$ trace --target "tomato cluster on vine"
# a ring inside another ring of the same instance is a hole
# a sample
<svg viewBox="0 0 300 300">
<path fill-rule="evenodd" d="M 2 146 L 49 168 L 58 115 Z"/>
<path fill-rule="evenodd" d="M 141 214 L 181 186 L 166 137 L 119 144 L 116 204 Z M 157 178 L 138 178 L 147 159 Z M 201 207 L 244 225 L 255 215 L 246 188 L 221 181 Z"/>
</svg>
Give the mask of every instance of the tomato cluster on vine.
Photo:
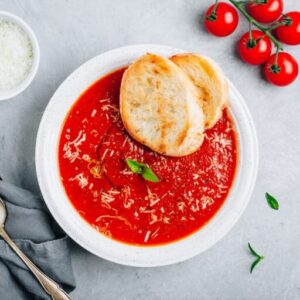
<svg viewBox="0 0 300 300">
<path fill-rule="evenodd" d="M 298 64 L 295 58 L 287 52 L 283 52 L 282 42 L 288 45 L 300 45 L 300 12 L 296 11 L 290 12 L 283 14 L 284 5 L 283 0 L 251 0 L 245 1 L 229 0 L 230 3 L 217 1 L 207 10 L 205 20 L 205 26 L 208 32 L 219 37 L 224 37 L 233 33 L 237 27 L 239 22 L 239 16 L 238 11 L 249 21 L 249 31 L 244 34 L 239 41 L 238 45 L 238 49 L 241 59 L 248 64 L 257 65 L 264 65 L 264 73 L 267 80 L 271 83 L 278 86 L 285 86 L 290 84 L 297 78 L 299 70 Z M 276 50 L 272 55 L 273 44 Z"/>
</svg>

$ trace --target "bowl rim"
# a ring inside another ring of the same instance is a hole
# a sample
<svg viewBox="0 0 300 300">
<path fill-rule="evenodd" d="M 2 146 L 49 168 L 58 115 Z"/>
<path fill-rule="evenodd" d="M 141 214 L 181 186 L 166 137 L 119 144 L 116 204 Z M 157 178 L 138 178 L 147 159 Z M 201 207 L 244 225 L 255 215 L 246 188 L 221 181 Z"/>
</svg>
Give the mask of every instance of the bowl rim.
<svg viewBox="0 0 300 300">
<path fill-rule="evenodd" d="M 67 197 L 60 181 L 57 160 L 57 150 L 61 127 L 64 119 L 72 104 L 77 100 L 79 95 L 97 79 L 117 68 L 126 65 L 144 53 L 151 52 L 169 56 L 178 53 L 182 53 L 187 51 L 167 46 L 147 44 L 128 46 L 108 51 L 97 56 L 88 61 L 75 70 L 59 87 L 52 97 L 42 117 L 37 136 L 35 161 L 38 181 L 44 199 L 51 213 L 63 230 L 75 241 L 84 248 L 97 256 L 116 263 L 138 267 L 150 267 L 168 265 L 183 261 L 203 252 L 215 244 L 227 234 L 238 220 L 247 206 L 255 184 L 258 168 L 258 141 L 253 120 L 244 100 L 235 87 L 229 81 L 230 99 L 230 110 L 238 132 L 239 152 L 239 164 L 235 180 L 232 189 L 223 206 L 209 223 L 194 234 L 176 242 L 152 247 L 145 247 L 129 245 L 110 239 L 100 234 L 81 218 Z M 70 99 L 69 91 L 70 85 L 79 90 L 71 93 L 78 93 L 76 98 Z M 241 115 L 236 115 L 235 108 Z M 62 110 L 60 106 L 66 106 Z M 245 131 L 242 135 L 240 130 Z"/>
<path fill-rule="evenodd" d="M 4 18 L 10 20 L 19 26 L 27 33 L 32 45 L 33 55 L 33 61 L 31 69 L 26 78 L 20 83 L 14 87 L 6 91 L 0 91 L 0 101 L 9 99 L 14 97 L 18 95 L 26 89 L 30 85 L 34 78 L 38 70 L 40 59 L 40 50 L 38 41 L 36 36 L 34 32 L 28 24 L 24 20 L 17 16 L 7 11 L 0 10 L 0 18 Z"/>
</svg>

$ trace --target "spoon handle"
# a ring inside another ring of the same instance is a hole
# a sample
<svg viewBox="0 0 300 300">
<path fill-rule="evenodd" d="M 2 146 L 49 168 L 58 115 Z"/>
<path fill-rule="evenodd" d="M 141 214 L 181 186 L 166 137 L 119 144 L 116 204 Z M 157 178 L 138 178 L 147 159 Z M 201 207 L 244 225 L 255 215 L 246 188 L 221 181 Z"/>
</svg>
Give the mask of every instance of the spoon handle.
<svg viewBox="0 0 300 300">
<path fill-rule="evenodd" d="M 43 273 L 40 269 L 35 266 L 32 262 L 18 247 L 8 235 L 4 229 L 5 228 L 0 228 L 0 235 L 14 251 L 26 265 L 32 272 L 47 294 L 52 297 L 53 300 L 68 300 L 72 299 L 59 287 L 59 285 Z"/>
</svg>

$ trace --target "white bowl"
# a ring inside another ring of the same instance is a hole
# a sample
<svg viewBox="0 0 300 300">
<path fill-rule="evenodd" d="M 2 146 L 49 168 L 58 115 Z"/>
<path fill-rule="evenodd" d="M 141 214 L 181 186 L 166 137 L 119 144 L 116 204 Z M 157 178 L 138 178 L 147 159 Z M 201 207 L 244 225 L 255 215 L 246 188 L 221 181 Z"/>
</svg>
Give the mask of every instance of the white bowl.
<svg viewBox="0 0 300 300">
<path fill-rule="evenodd" d="M 230 82 L 230 108 L 237 130 L 239 146 L 239 163 L 234 185 L 227 200 L 215 217 L 203 228 L 185 239 L 165 245 L 150 247 L 131 246 L 108 238 L 99 233 L 83 220 L 68 199 L 61 182 L 58 165 L 58 143 L 63 122 L 68 112 L 81 93 L 96 80 L 112 70 L 128 64 L 146 52 L 150 52 L 167 56 L 185 51 L 158 45 L 136 45 L 113 50 L 97 56 L 81 66 L 64 81 L 53 96 L 46 109 L 42 118 L 38 134 L 36 148 L 36 165 L 39 184 L 47 206 L 56 220 L 69 236 L 84 248 L 98 256 L 111 261 L 126 265 L 147 267 L 167 265 L 188 259 L 204 251 L 220 240 L 235 224 L 244 210 L 250 198 L 256 179 L 258 164 L 258 147 L 254 124 L 245 102 L 234 86 Z"/>
<path fill-rule="evenodd" d="M 6 91 L 0 91 L 0 100 L 3 100 L 11 98 L 19 94 L 27 88 L 30 84 L 34 78 L 37 72 L 39 64 L 40 58 L 40 52 L 38 42 L 36 37 L 34 33 L 27 23 L 25 23 L 22 19 L 17 16 L 5 11 L 0 11 L 0 18 L 6 19 L 16 24 L 22 28 L 27 34 L 30 40 L 32 45 L 33 55 L 33 63 L 30 71 L 27 76 L 21 83 L 14 87 Z"/>
</svg>

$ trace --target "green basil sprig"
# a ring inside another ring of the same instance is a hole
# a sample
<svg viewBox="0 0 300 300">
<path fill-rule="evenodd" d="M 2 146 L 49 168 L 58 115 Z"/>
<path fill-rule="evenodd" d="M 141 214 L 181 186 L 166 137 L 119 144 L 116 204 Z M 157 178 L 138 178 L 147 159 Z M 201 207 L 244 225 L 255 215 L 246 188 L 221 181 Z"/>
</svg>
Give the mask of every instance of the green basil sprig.
<svg viewBox="0 0 300 300">
<path fill-rule="evenodd" d="M 256 258 L 252 264 L 250 269 L 250 273 L 252 273 L 254 269 L 258 264 L 259 263 L 264 259 L 264 256 L 259 255 L 252 247 L 250 244 L 251 243 L 248 243 L 248 247 L 251 254 Z"/>
<path fill-rule="evenodd" d="M 140 163 L 134 160 L 128 159 L 125 160 L 125 161 L 132 172 L 136 174 L 140 174 L 144 179 L 151 182 L 155 182 L 155 183 L 159 182 L 159 178 L 156 175 L 152 170 L 151 168 L 150 168 L 146 165 L 142 163 Z"/>
</svg>

